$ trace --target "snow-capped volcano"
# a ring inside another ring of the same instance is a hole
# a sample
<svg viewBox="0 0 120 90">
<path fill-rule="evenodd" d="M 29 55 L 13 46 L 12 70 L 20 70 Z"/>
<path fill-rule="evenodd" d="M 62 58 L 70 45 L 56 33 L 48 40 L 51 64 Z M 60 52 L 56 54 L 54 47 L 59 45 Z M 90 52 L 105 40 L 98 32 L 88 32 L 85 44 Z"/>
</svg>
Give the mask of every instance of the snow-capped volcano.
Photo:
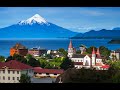
<svg viewBox="0 0 120 90">
<path fill-rule="evenodd" d="M 64 37 L 66 38 L 74 36 L 78 33 L 69 30 L 57 25 L 50 22 L 47 22 L 44 18 L 43 19 L 40 15 L 36 14 L 35 15 L 30 18 L 29 18 L 25 20 L 23 20 L 16 24 L 14 24 L 10 26 L 6 27 L 0 29 L 0 38 L 54 38 L 61 37 L 59 38 Z"/>
<path fill-rule="evenodd" d="M 49 23 L 42 17 L 38 14 L 36 14 L 30 18 L 26 20 L 23 20 L 18 23 L 20 25 L 26 25 L 27 24 L 31 25 L 35 23 L 41 24 L 45 24 L 49 25 Z"/>
</svg>

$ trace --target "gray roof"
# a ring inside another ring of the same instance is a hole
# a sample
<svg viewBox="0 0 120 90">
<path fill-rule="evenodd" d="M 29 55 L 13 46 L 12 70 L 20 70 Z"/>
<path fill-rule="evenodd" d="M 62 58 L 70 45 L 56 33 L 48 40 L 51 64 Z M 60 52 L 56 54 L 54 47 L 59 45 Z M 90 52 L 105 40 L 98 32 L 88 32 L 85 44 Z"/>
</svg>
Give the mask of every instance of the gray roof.
<svg viewBox="0 0 120 90">
<path fill-rule="evenodd" d="M 83 58 L 87 55 L 80 54 L 73 54 L 72 58 Z"/>
</svg>

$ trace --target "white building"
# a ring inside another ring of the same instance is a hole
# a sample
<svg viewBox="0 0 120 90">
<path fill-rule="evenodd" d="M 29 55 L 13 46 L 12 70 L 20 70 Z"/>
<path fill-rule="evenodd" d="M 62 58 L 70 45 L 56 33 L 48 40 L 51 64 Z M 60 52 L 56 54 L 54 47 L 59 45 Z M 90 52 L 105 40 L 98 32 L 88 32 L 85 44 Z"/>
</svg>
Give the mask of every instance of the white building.
<svg viewBox="0 0 120 90">
<path fill-rule="evenodd" d="M 68 48 L 68 56 L 74 63 L 74 67 L 76 67 L 78 69 L 83 68 L 81 67 L 88 68 L 94 68 L 98 70 L 105 70 L 109 68 L 109 66 L 104 64 L 103 64 L 101 56 L 99 51 L 99 47 L 97 50 L 97 52 L 95 52 L 94 47 L 91 55 L 83 54 L 74 54 L 71 40 Z"/>
<path fill-rule="evenodd" d="M 66 56 L 71 57 L 72 57 L 72 55 L 76 53 L 76 51 L 72 44 L 72 43 L 71 39 L 68 47 L 68 55 Z"/>
<path fill-rule="evenodd" d="M 118 49 L 114 51 L 111 51 L 110 56 L 112 60 L 120 60 L 120 49 Z"/>
<path fill-rule="evenodd" d="M 30 66 L 22 63 L 18 61 L 14 60 L 10 60 L 10 61 L 2 63 L 0 63 L 0 83 L 19 83 L 19 82 L 21 75 L 22 74 L 26 74 L 31 77 L 33 76 L 34 72 L 33 71 L 33 67 Z M 31 80 L 32 82 L 32 79 Z"/>
</svg>

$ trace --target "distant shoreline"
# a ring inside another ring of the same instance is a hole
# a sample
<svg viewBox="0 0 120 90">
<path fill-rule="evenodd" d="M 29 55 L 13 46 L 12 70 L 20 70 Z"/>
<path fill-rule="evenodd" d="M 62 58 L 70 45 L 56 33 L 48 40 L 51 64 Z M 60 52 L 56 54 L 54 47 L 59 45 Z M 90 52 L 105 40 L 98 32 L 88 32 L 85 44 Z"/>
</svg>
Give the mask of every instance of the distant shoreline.
<svg viewBox="0 0 120 90">
<path fill-rule="evenodd" d="M 112 44 L 120 44 L 120 39 L 114 40 L 116 39 L 113 39 L 107 43 Z"/>
</svg>

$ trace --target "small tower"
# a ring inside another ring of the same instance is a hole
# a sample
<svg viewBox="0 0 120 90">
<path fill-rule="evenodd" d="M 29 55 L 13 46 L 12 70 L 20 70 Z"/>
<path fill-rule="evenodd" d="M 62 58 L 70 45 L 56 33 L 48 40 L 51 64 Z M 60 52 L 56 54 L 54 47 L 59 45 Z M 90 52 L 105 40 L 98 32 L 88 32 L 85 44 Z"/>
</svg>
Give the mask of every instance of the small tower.
<svg viewBox="0 0 120 90">
<path fill-rule="evenodd" d="M 92 55 L 92 65 L 95 65 L 96 61 L 96 54 L 93 46 Z"/>
<path fill-rule="evenodd" d="M 72 47 L 72 42 L 71 39 L 68 47 L 68 57 L 70 57 L 71 58 L 74 52 L 73 45 Z"/>
<path fill-rule="evenodd" d="M 98 47 L 97 49 L 96 56 L 97 58 L 101 58 L 100 52 Z"/>
</svg>

